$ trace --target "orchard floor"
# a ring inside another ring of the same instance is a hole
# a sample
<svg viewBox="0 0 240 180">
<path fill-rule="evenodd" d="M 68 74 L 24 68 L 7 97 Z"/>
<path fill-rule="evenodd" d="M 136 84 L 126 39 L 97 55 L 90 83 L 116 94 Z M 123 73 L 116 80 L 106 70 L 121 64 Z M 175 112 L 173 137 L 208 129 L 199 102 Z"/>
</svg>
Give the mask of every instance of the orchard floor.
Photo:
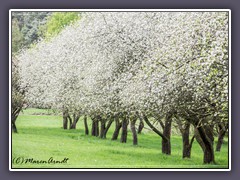
<svg viewBox="0 0 240 180">
<path fill-rule="evenodd" d="M 193 145 L 191 159 L 182 159 L 182 141 L 181 136 L 173 135 L 171 140 L 172 150 L 172 155 L 163 155 L 161 152 L 161 140 L 159 136 L 146 130 L 138 136 L 138 146 L 133 146 L 131 133 L 129 131 L 127 143 L 125 144 L 120 143 L 119 140 L 115 141 L 111 141 L 111 137 L 114 129 L 114 122 L 107 135 L 107 139 L 102 139 L 88 135 L 84 135 L 83 125 L 81 120 L 78 122 L 76 130 L 64 130 L 61 128 L 62 124 L 62 117 L 57 115 L 48 115 L 46 110 L 30 109 L 26 110 L 17 118 L 18 134 L 12 133 L 12 168 L 228 168 L 228 144 L 226 138 L 220 152 L 215 152 L 216 164 L 204 165 L 203 162 L 203 154 L 201 149 L 195 140 Z M 69 158 L 61 163 L 53 163 L 50 159 L 61 162 L 65 158 Z M 88 121 L 89 129 L 92 122 Z M 45 163 L 49 161 L 51 163 Z"/>
</svg>

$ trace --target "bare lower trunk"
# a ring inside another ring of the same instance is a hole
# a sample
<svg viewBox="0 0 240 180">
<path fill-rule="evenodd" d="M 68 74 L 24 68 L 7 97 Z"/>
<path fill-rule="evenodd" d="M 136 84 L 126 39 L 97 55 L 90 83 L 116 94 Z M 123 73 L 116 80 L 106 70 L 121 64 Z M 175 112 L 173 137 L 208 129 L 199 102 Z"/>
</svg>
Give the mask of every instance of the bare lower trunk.
<svg viewBox="0 0 240 180">
<path fill-rule="evenodd" d="M 114 132 L 112 136 L 112 139 L 110 140 L 117 140 L 120 130 L 122 126 L 123 125 L 119 122 L 119 118 L 117 116 L 115 119 L 115 128 Z"/>
<path fill-rule="evenodd" d="M 183 135 L 183 151 L 182 157 L 185 158 L 190 158 L 191 156 L 191 151 L 193 142 L 194 142 L 195 137 L 194 135 L 189 143 L 189 137 L 184 137 L 186 135 Z"/>
<path fill-rule="evenodd" d="M 171 143 L 170 139 L 171 135 L 171 128 L 172 120 L 172 116 L 169 112 L 166 116 L 166 119 L 164 127 L 163 134 L 166 138 L 162 138 L 162 153 L 169 155 L 171 154 Z"/>
<path fill-rule="evenodd" d="M 67 117 L 69 121 L 69 128 L 70 130 L 73 122 L 71 117 L 68 113 L 68 117 Z"/>
<path fill-rule="evenodd" d="M 92 124 L 91 135 L 93 136 L 97 135 L 96 134 L 95 130 L 96 132 L 95 124 L 97 123 L 93 120 L 92 119 Z"/>
<path fill-rule="evenodd" d="M 201 138 L 204 145 L 204 150 L 203 148 L 204 156 L 204 164 L 215 163 L 214 154 L 213 143 L 211 137 L 208 137 L 208 131 L 206 134 L 206 131 L 203 126 L 199 126 L 201 127 L 197 127 L 197 132 L 198 130 L 199 135 Z"/>
<path fill-rule="evenodd" d="M 99 135 L 99 122 L 97 118 L 93 118 L 92 125 L 92 136 L 94 136 L 98 137 Z"/>
<path fill-rule="evenodd" d="M 92 136 L 94 136 L 98 137 L 99 135 L 99 121 L 97 117 L 94 117 L 92 120 Z"/>
<path fill-rule="evenodd" d="M 99 135 L 99 122 L 100 121 L 96 120 L 95 125 L 95 132 L 96 132 L 95 136 L 98 137 Z"/>
<path fill-rule="evenodd" d="M 17 129 L 15 122 L 15 120 L 14 120 L 11 122 L 12 126 L 12 132 L 17 133 L 18 132 Z"/>
<path fill-rule="evenodd" d="M 68 116 L 67 112 L 64 111 L 63 114 L 63 129 L 67 129 L 68 125 Z"/>
<path fill-rule="evenodd" d="M 191 150 L 193 142 L 194 142 L 195 136 L 192 137 L 191 141 L 189 141 L 190 125 L 189 121 L 188 123 L 187 121 L 185 124 L 185 127 L 182 127 L 181 131 L 183 144 L 183 150 L 182 157 L 185 158 L 190 158 L 191 156 Z"/>
<path fill-rule="evenodd" d="M 89 131 L 87 121 L 87 117 L 88 116 L 84 115 L 84 123 L 85 131 L 85 135 L 88 135 L 89 133 Z"/>
<path fill-rule="evenodd" d="M 76 125 L 79 120 L 80 116 L 81 115 L 74 115 L 73 118 L 74 116 L 74 120 L 70 127 L 70 129 L 76 129 Z"/>
<path fill-rule="evenodd" d="M 11 118 L 12 132 L 17 133 L 18 131 L 17 132 L 16 121 L 18 116 L 22 109 L 22 105 L 21 105 L 17 107 L 12 107 Z"/>
<path fill-rule="evenodd" d="M 139 127 L 138 128 L 138 132 L 136 133 L 141 134 L 142 131 L 144 127 L 144 123 L 142 119 L 140 119 Z"/>
<path fill-rule="evenodd" d="M 204 143 L 201 137 L 200 136 L 199 132 L 198 131 L 196 127 L 194 130 L 194 135 L 196 139 L 196 140 L 204 152 L 205 147 Z"/>
<path fill-rule="evenodd" d="M 105 120 L 103 119 L 100 120 L 100 126 L 101 124 L 100 129 L 100 138 L 102 138 L 103 140 L 104 136 L 104 133 L 106 126 Z"/>
<path fill-rule="evenodd" d="M 126 143 L 127 141 L 127 131 L 128 121 L 126 117 L 124 117 L 122 121 L 122 131 L 121 138 L 120 142 L 122 143 Z"/>
<path fill-rule="evenodd" d="M 207 143 L 206 144 L 206 149 L 204 151 L 204 163 L 207 164 L 211 163 L 215 163 L 214 154 L 213 146 L 211 144 Z"/>
<path fill-rule="evenodd" d="M 104 131 L 103 139 L 104 138 L 106 138 L 107 133 L 113 122 L 113 119 L 110 119 L 108 122 L 108 123 Z"/>
<path fill-rule="evenodd" d="M 216 151 L 220 152 L 222 144 L 223 144 L 223 142 L 226 131 L 218 135 L 218 141 L 216 147 Z"/>
<path fill-rule="evenodd" d="M 182 157 L 185 158 L 190 158 L 190 154 L 189 143 L 190 145 L 189 140 L 189 136 L 190 124 L 188 123 L 183 130 L 182 133 L 183 148 L 183 152 Z"/>
<path fill-rule="evenodd" d="M 216 147 L 216 151 L 220 151 L 221 149 L 221 147 L 223 143 L 224 137 L 226 133 L 227 129 L 224 125 L 225 124 L 219 124 L 219 130 L 218 139 Z"/>
<path fill-rule="evenodd" d="M 169 139 L 162 139 L 162 153 L 165 154 L 170 155 L 171 153 L 171 144 Z"/>
<path fill-rule="evenodd" d="M 133 145 L 137 145 L 138 144 L 137 133 L 135 126 L 136 122 L 137 119 L 132 119 L 130 125 L 133 137 Z"/>
</svg>

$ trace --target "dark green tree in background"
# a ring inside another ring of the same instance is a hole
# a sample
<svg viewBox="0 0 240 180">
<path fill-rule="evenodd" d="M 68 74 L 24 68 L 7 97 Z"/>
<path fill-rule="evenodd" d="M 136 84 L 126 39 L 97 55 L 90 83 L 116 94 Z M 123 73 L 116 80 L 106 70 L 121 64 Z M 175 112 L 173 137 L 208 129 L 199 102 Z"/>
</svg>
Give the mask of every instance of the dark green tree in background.
<svg viewBox="0 0 240 180">
<path fill-rule="evenodd" d="M 12 22 L 12 53 L 14 54 L 18 52 L 22 47 L 24 42 L 24 37 L 20 30 L 19 25 L 19 23 L 17 19 L 13 19 Z"/>
<path fill-rule="evenodd" d="M 47 21 L 47 17 L 51 15 L 51 12 L 13 12 L 12 15 L 12 22 L 14 22 L 17 24 L 14 26 L 18 28 L 20 32 L 22 37 L 23 37 L 22 46 L 19 47 L 25 46 L 23 47 L 28 47 L 33 43 L 37 41 L 41 36 L 41 35 L 39 32 L 39 28 L 43 26 Z M 16 31 L 14 27 L 12 32 Z"/>
</svg>

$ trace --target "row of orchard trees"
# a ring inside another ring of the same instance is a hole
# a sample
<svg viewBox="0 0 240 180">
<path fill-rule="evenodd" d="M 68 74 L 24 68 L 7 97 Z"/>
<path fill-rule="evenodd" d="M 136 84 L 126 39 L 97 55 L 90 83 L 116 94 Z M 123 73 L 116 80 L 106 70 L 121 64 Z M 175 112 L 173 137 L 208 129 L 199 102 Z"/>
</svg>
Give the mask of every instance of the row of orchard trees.
<svg viewBox="0 0 240 180">
<path fill-rule="evenodd" d="M 74 24 L 67 27 L 55 37 L 46 41 L 39 41 L 34 48 L 23 51 L 18 55 L 20 82 L 29 103 L 43 107 L 61 110 L 63 114 L 63 126 L 66 130 L 70 121 L 70 128 L 75 128 L 80 117 L 83 115 L 87 134 L 87 116 L 92 118 L 92 134 L 104 138 L 113 121 L 115 121 L 116 128 L 112 139 L 117 139 L 120 129 L 122 129 L 121 142 L 127 142 L 127 128 L 129 123 L 133 136 L 133 144 L 137 144 L 136 120 L 140 120 L 140 132 L 144 122 L 156 133 L 162 138 L 162 153 L 171 154 L 171 141 L 170 141 L 172 121 L 175 120 L 182 134 L 183 140 L 183 157 L 190 157 L 191 145 L 195 137 L 202 148 L 204 153 L 204 163 L 214 163 L 213 134 L 213 127 L 218 126 L 221 142 L 228 125 L 228 13 L 224 12 L 86 12 L 81 14 L 81 19 Z M 189 130 L 191 124 L 195 129 L 194 137 L 189 141 Z M 161 131 L 156 125 L 153 121 L 161 125 Z M 100 122 L 100 132 L 98 127 Z"/>
</svg>

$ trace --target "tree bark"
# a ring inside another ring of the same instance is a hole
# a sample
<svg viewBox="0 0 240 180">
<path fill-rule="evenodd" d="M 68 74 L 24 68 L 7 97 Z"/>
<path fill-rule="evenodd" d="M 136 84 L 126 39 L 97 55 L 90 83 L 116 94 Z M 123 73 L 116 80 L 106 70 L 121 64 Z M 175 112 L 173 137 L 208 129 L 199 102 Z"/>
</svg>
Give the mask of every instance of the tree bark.
<svg viewBox="0 0 240 180">
<path fill-rule="evenodd" d="M 114 132 L 112 136 L 112 139 L 110 140 L 117 140 L 120 130 L 122 126 L 122 125 L 119 121 L 119 117 L 116 117 L 115 120 L 115 128 Z"/>
<path fill-rule="evenodd" d="M 68 125 L 68 115 L 66 111 L 63 111 L 63 129 L 67 129 Z"/>
<path fill-rule="evenodd" d="M 104 131 L 104 136 L 103 134 L 105 140 L 107 133 L 113 122 L 113 119 L 110 119 L 108 122 L 108 123 Z"/>
<path fill-rule="evenodd" d="M 224 137 L 226 133 L 227 129 L 224 125 L 225 124 L 219 124 L 218 126 L 219 128 L 218 139 L 216 147 L 216 151 L 220 152 L 222 144 L 223 144 Z"/>
<path fill-rule="evenodd" d="M 183 152 L 182 157 L 185 158 L 190 158 L 191 156 L 191 151 L 192 145 L 194 141 L 195 136 L 192 137 L 191 141 L 189 141 L 190 124 L 191 123 L 187 123 L 185 127 L 182 130 L 182 134 L 183 148 Z"/>
<path fill-rule="evenodd" d="M 214 135 L 213 130 L 214 126 L 212 125 L 207 125 L 203 126 L 203 127 L 207 136 L 210 140 L 213 146 L 214 142 Z"/>
<path fill-rule="evenodd" d="M 12 130 L 12 132 L 17 133 L 18 131 L 17 132 L 16 121 L 18 116 L 22 109 L 23 105 L 24 104 L 22 104 L 18 106 L 17 107 L 12 104 L 11 120 Z"/>
<path fill-rule="evenodd" d="M 130 125 L 133 137 L 133 145 L 138 145 L 137 132 L 135 126 L 137 118 L 133 117 L 135 118 L 131 119 Z"/>
<path fill-rule="evenodd" d="M 206 131 L 203 126 L 198 126 L 200 127 L 196 127 L 197 131 L 198 131 L 199 135 L 201 138 L 204 145 L 204 150 L 203 148 L 204 156 L 204 164 L 215 163 L 214 154 L 213 144 L 211 139 L 210 138 L 212 137 L 208 137 L 208 136 L 206 132 Z"/>
<path fill-rule="evenodd" d="M 163 134 L 166 138 L 163 138 L 162 141 L 162 153 L 169 155 L 171 154 L 171 143 L 170 139 L 171 135 L 171 128 L 172 120 L 172 116 L 169 112 L 168 114 L 167 112 L 166 119 L 164 127 Z"/>
<path fill-rule="evenodd" d="M 190 158 L 190 154 L 189 143 L 190 145 L 189 141 L 189 137 L 190 123 L 187 123 L 185 127 L 182 132 L 183 149 L 183 152 L 182 157 L 185 158 Z"/>
<path fill-rule="evenodd" d="M 73 122 L 71 117 L 68 113 L 67 119 L 68 117 L 69 123 L 69 128 L 70 130 Z"/>
<path fill-rule="evenodd" d="M 170 140 L 166 139 L 162 139 L 162 152 L 163 154 L 170 155 L 171 153 L 171 145 Z"/>
<path fill-rule="evenodd" d="M 142 131 L 144 127 L 144 123 L 141 117 L 140 119 L 140 123 L 138 128 L 138 132 L 136 133 L 141 134 Z"/>
<path fill-rule="evenodd" d="M 205 147 L 204 143 L 201 137 L 200 136 L 199 132 L 198 131 L 196 127 L 194 130 L 194 135 L 196 139 L 196 140 L 204 152 Z"/>
<path fill-rule="evenodd" d="M 19 132 L 17 130 L 16 123 L 15 125 L 16 120 L 12 120 L 11 125 L 12 123 L 12 131 L 15 133 Z"/>
<path fill-rule="evenodd" d="M 223 144 L 224 137 L 226 132 L 224 132 L 218 135 L 218 139 L 216 147 L 216 151 L 220 152 L 222 144 Z"/>
<path fill-rule="evenodd" d="M 91 135 L 94 136 L 96 135 L 96 131 L 95 133 L 96 130 L 95 125 L 96 124 L 95 120 L 92 120 L 92 126 Z"/>
<path fill-rule="evenodd" d="M 88 116 L 84 115 L 84 123 L 85 131 L 85 135 L 88 135 L 89 133 L 89 131 L 87 121 L 87 117 Z"/>
<path fill-rule="evenodd" d="M 99 121 L 97 117 L 93 117 L 92 120 L 92 136 L 94 136 L 98 137 L 99 135 Z"/>
<path fill-rule="evenodd" d="M 177 124 L 182 136 L 183 149 L 182 154 L 182 158 L 189 158 L 191 157 L 191 153 L 192 145 L 194 141 L 195 137 L 193 134 L 193 136 L 191 140 L 192 141 L 189 141 L 190 129 L 190 120 L 184 121 L 182 120 L 184 119 L 179 119 L 179 118 L 175 113 L 174 117 L 175 116 L 177 120 L 176 121 Z"/>
<path fill-rule="evenodd" d="M 100 119 L 99 119 L 101 127 L 100 125 L 100 138 L 102 138 L 103 140 L 104 136 L 104 132 L 106 127 L 106 120 L 102 118 Z"/>
<path fill-rule="evenodd" d="M 74 116 L 74 120 L 70 127 L 70 129 L 76 129 L 76 125 L 79 120 L 80 116 L 81 115 L 76 115 L 74 114 L 73 118 Z"/>
<path fill-rule="evenodd" d="M 122 143 L 126 143 L 127 141 L 127 131 L 128 121 L 126 117 L 124 117 L 122 121 L 122 129 L 121 138 L 120 142 Z"/>
<path fill-rule="evenodd" d="M 99 122 L 100 121 L 96 120 L 95 125 L 95 134 L 96 132 L 95 136 L 98 137 L 99 135 Z"/>
</svg>

